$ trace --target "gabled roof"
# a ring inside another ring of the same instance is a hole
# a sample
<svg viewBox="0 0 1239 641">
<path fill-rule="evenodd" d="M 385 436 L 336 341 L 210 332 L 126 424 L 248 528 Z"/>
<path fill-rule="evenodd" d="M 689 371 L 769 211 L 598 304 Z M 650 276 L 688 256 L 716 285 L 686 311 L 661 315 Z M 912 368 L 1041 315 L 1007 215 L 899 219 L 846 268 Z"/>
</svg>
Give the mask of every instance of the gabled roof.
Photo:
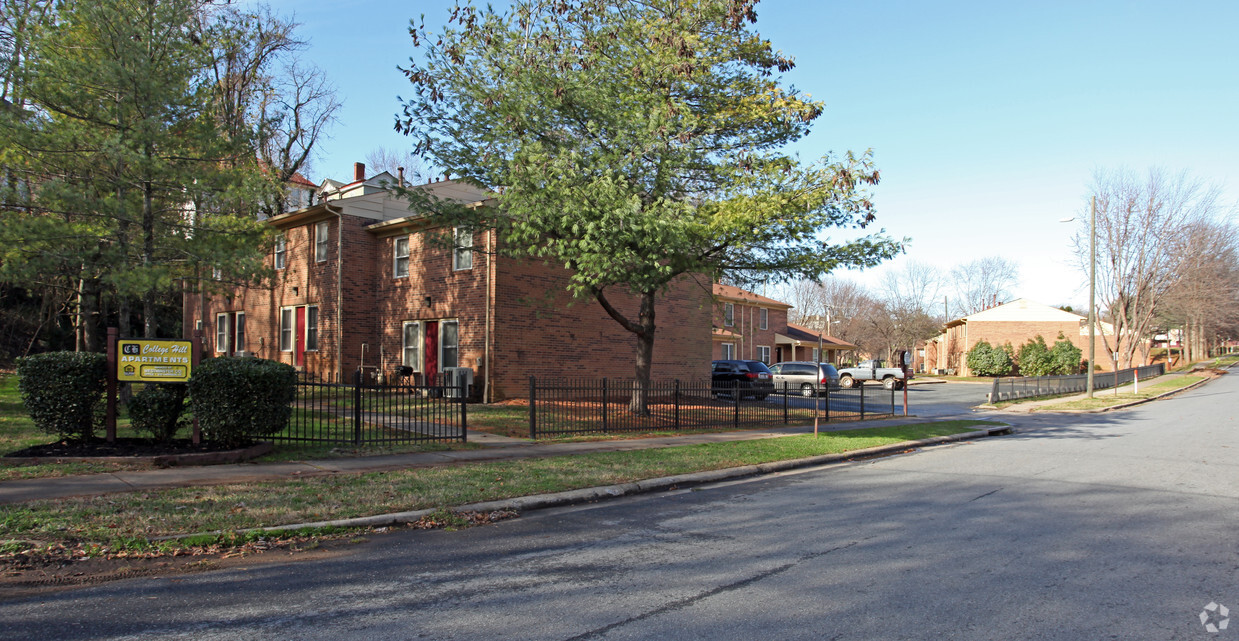
<svg viewBox="0 0 1239 641">
<path fill-rule="evenodd" d="M 1077 322 L 1085 317 L 1078 314 L 1066 311 L 1027 299 L 1022 298 L 948 322 L 947 328 L 971 322 Z"/>
<path fill-rule="evenodd" d="M 803 342 L 815 342 L 819 340 L 819 333 L 809 328 L 802 326 L 788 323 L 786 332 L 778 332 L 792 339 Z M 841 339 L 828 335 L 822 334 L 821 338 L 823 345 L 835 348 L 854 349 L 856 346 Z"/>
<path fill-rule="evenodd" d="M 318 186 L 299 172 L 295 172 L 289 180 L 290 183 L 311 188 L 317 188 Z"/>
<path fill-rule="evenodd" d="M 715 299 L 730 302 L 736 302 L 763 307 L 790 309 L 791 305 L 732 286 L 715 283 L 713 287 L 713 294 Z"/>
</svg>

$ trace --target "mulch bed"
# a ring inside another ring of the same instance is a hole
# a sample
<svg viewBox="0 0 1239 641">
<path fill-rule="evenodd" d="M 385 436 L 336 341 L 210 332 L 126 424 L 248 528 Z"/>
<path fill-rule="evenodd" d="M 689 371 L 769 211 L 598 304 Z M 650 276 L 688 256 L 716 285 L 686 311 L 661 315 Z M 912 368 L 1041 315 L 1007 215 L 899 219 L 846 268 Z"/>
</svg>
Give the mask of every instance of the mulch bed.
<svg viewBox="0 0 1239 641">
<path fill-rule="evenodd" d="M 117 457 L 149 457 L 170 455 L 195 454 L 229 451 L 237 448 L 214 443 L 193 444 L 189 439 L 176 439 L 167 443 L 138 438 L 117 438 L 115 442 L 108 443 L 105 439 L 97 438 L 85 441 L 63 441 L 33 446 L 18 451 L 7 453 L 4 457 L 25 458 L 66 458 Z"/>
</svg>

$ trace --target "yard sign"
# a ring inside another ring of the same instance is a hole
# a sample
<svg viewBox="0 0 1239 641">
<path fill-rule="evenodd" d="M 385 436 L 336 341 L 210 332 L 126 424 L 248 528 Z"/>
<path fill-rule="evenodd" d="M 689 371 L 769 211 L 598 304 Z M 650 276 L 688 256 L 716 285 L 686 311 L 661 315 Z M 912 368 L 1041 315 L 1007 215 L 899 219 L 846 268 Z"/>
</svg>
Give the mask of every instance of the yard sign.
<svg viewBox="0 0 1239 641">
<path fill-rule="evenodd" d="M 117 380 L 121 382 L 186 382 L 190 378 L 192 367 L 192 341 L 184 340 L 129 339 L 118 339 Z"/>
</svg>

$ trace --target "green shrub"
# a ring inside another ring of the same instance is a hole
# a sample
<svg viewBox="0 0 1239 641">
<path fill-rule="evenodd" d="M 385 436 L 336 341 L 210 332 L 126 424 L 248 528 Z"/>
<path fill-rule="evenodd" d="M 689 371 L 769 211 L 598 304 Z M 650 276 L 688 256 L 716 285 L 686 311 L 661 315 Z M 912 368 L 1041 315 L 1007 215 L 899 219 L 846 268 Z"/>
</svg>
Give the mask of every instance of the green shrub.
<svg viewBox="0 0 1239 641">
<path fill-rule="evenodd" d="M 1008 354 L 1007 349 L 994 347 L 986 341 L 982 339 L 967 353 L 967 365 L 974 375 L 981 376 L 1001 376 L 1009 374 L 1012 369 L 1012 361 Z"/>
<path fill-rule="evenodd" d="M 1042 336 L 1038 335 L 1020 347 L 1018 354 L 1018 365 L 1021 376 L 1045 376 L 1051 374 L 1053 370 L 1050 351 Z"/>
<path fill-rule="evenodd" d="M 1060 332 L 1056 341 L 1050 351 L 1051 368 L 1053 373 L 1062 375 L 1075 374 L 1079 372 L 1081 367 L 1082 350 L 1065 338 L 1064 334 Z"/>
<path fill-rule="evenodd" d="M 171 441 L 179 430 L 189 422 L 181 418 L 185 408 L 185 401 L 187 388 L 185 384 L 154 384 L 147 386 L 140 392 L 132 396 L 127 404 L 132 427 L 139 433 L 148 435 L 161 442 Z"/>
<path fill-rule="evenodd" d="M 286 426 L 291 413 L 291 403 L 296 395 L 296 369 L 286 364 L 250 357 L 238 358 L 217 358 L 204 361 L 196 366 L 189 382 L 190 407 L 206 439 L 227 445 L 237 446 L 246 444 L 258 438 L 278 432 Z"/>
<path fill-rule="evenodd" d="M 87 440 L 93 436 L 96 428 L 101 424 L 100 408 L 106 385 L 106 356 L 98 353 L 72 352 L 50 352 L 17 359 L 18 385 L 25 408 L 35 425 L 44 432 L 69 440 Z"/>
</svg>

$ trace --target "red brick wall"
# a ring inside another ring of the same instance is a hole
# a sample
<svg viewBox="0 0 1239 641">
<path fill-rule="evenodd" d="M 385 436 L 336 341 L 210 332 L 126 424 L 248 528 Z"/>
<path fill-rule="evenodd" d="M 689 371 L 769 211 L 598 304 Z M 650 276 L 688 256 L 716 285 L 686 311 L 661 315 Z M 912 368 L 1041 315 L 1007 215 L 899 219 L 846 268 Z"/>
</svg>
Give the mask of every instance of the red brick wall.
<svg viewBox="0 0 1239 641">
<path fill-rule="evenodd" d="M 739 336 L 735 339 L 713 341 L 713 359 L 722 359 L 722 343 L 727 342 L 735 343 L 735 358 L 745 360 L 761 360 L 758 353 L 758 346 L 770 347 L 770 363 L 789 360 L 794 360 L 790 346 L 785 347 L 783 357 L 779 360 L 775 338 L 776 332 L 785 330 L 787 325 L 787 309 L 767 308 L 768 321 L 766 329 L 761 329 L 760 314 L 761 306 L 725 300 L 714 301 L 712 312 L 712 322 L 714 327 L 725 329 Z M 725 306 L 728 302 L 734 305 L 734 325 L 725 326 Z"/>
<path fill-rule="evenodd" d="M 1045 321 L 1029 322 L 1007 321 L 975 321 L 966 324 L 949 328 L 946 338 L 948 355 L 945 364 L 940 362 L 938 343 L 929 343 L 926 349 L 926 365 L 931 371 L 936 368 L 954 368 L 959 375 L 970 375 L 966 364 L 967 352 L 983 339 L 998 348 L 1010 343 L 1017 353 L 1020 347 L 1038 335 L 1044 338 L 1047 346 L 1052 347 L 1061 332 L 1066 339 L 1081 350 L 1083 359 L 1088 357 L 1088 335 L 1081 333 L 1080 321 Z M 1107 353 L 1102 337 L 1097 335 L 1097 363 L 1108 369 L 1113 367 L 1113 361 Z"/>
</svg>

